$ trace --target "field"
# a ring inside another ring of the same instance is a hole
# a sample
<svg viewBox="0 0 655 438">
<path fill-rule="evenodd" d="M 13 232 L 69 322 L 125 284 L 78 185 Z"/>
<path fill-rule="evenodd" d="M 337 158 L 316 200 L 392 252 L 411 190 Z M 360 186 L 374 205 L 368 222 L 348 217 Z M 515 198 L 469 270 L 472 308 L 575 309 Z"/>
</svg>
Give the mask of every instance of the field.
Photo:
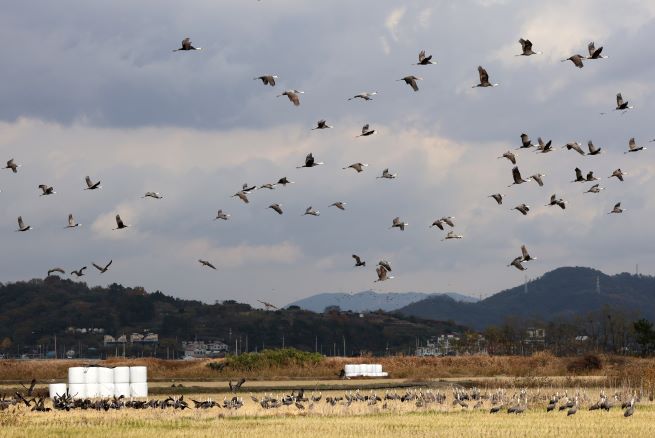
<svg viewBox="0 0 655 438">
<path fill-rule="evenodd" d="M 303 404 L 307 409 L 301 410 L 294 405 L 265 410 L 249 399 L 251 394 L 243 394 L 244 406 L 239 410 L 219 408 L 175 410 L 171 408 L 138 410 L 130 409 L 103 411 L 87 410 L 39 412 L 30 412 L 26 407 L 18 406 L 0 412 L 0 437 L 39 437 L 43 436 L 80 437 L 108 437 L 117 438 L 131 436 L 156 437 L 198 437 L 223 436 L 246 437 L 255 436 L 278 437 L 330 436 L 351 437 L 373 436 L 377 437 L 398 436 L 430 437 L 491 436 L 649 436 L 655 418 L 655 406 L 647 400 L 638 403 L 634 416 L 625 419 L 619 406 L 609 412 L 587 411 L 587 400 L 575 415 L 567 417 L 566 410 L 547 413 L 545 409 L 547 394 L 540 390 L 531 391 L 530 400 L 541 400 L 520 416 L 503 412 L 493 415 L 489 413 L 490 401 L 486 400 L 480 408 L 454 406 L 451 391 L 443 389 L 448 398 L 443 404 L 431 403 L 418 408 L 415 402 L 388 401 L 386 407 L 381 401 L 372 406 L 363 401 L 332 406 L 324 401 L 327 396 L 344 395 L 345 391 L 323 392 L 321 402 Z M 560 393 L 579 394 L 586 399 L 597 400 L 597 392 L 570 388 L 559 388 Z M 197 399 L 205 400 L 209 395 L 186 395 L 185 400 Z M 216 393 L 211 396 L 220 401 L 232 394 Z M 514 388 L 506 393 L 511 398 Z M 385 393 L 373 391 L 383 398 Z M 408 391 L 428 391 L 416 388 Z M 264 393 L 254 393 L 260 399 Z M 400 395 L 408 390 L 399 390 Z"/>
<path fill-rule="evenodd" d="M 33 412 L 19 402 L 0 411 L 0 437 L 119 437 L 136 436 L 163 438 L 167 437 L 252 436 L 279 437 L 333 436 L 346 437 L 428 436 L 432 437 L 491 436 L 650 436 L 655 419 L 655 405 L 653 401 L 653 360 L 602 357 L 602 369 L 583 373 L 569 372 L 571 359 L 537 355 L 532 357 L 383 358 L 379 360 L 392 375 L 391 379 L 366 379 L 338 380 L 333 376 L 345 363 L 366 362 L 361 359 L 328 359 L 310 368 L 296 367 L 214 371 L 203 361 L 187 363 L 145 360 L 133 361 L 113 361 L 109 365 L 145 363 L 149 366 L 151 398 L 162 400 L 170 396 L 178 400 L 181 396 L 189 405 L 189 409 L 159 408 L 137 409 L 127 407 L 117 410 L 74 409 L 70 411 Z M 42 392 L 48 379 L 64 380 L 66 367 L 79 363 L 63 361 L 4 362 L 0 363 L 1 393 L 8 397 L 21 387 L 15 382 L 30 380 L 19 376 L 38 376 L 37 393 Z M 208 409 L 195 409 L 192 400 L 215 400 L 221 405 L 235 395 L 227 391 L 227 380 L 242 374 L 248 378 L 238 395 L 244 405 L 237 409 L 216 406 Z M 302 387 L 308 400 L 267 409 L 251 399 L 269 397 L 279 400 Z M 546 404 L 555 393 L 560 395 L 558 406 L 577 397 L 579 409 L 575 415 L 567 416 L 568 409 L 546 413 Z M 602 389 L 616 405 L 609 412 L 588 410 L 598 399 Z M 620 404 L 637 396 L 634 416 L 625 419 Z M 520 415 L 506 413 L 507 407 L 519 405 L 518 398 L 524 390 L 526 411 Z M 464 407 L 453 402 L 457 392 L 471 396 Z M 401 401 L 388 395 L 410 395 L 410 401 Z M 490 408 L 502 404 L 501 413 L 489 414 Z M 342 397 L 332 405 L 326 401 L 329 397 Z M 373 402 L 374 395 L 382 400 Z"/>
</svg>

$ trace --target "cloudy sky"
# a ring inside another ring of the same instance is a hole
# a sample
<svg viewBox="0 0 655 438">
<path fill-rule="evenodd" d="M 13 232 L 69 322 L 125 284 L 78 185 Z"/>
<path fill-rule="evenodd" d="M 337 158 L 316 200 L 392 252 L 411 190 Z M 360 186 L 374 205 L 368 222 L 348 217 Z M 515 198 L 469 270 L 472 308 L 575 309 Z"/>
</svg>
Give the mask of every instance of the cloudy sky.
<svg viewBox="0 0 655 438">
<path fill-rule="evenodd" d="M 231 299 L 253 303 L 261 298 L 279 305 L 320 292 L 393 291 L 454 291 L 484 296 L 523 282 L 524 273 L 506 267 L 524 242 L 538 259 L 525 272 L 533 278 L 559 266 L 584 265 L 612 273 L 635 270 L 652 273 L 655 232 L 648 218 L 655 214 L 655 149 L 624 156 L 630 136 L 645 146 L 655 135 L 653 124 L 655 4 L 652 0 L 550 2 L 486 0 L 445 1 L 335 0 L 327 2 L 286 0 L 39 2 L 29 0 L 5 6 L 0 21 L 2 66 L 0 70 L 0 160 L 16 159 L 22 166 L 16 175 L 5 169 L 0 174 L 0 232 L 2 245 L 1 282 L 43 277 L 48 268 L 60 265 L 69 271 L 86 265 L 91 268 L 83 279 L 92 285 L 116 282 L 207 301 Z M 511 164 L 497 156 L 520 145 L 520 133 L 552 140 L 558 149 L 567 142 L 592 140 L 605 154 L 588 158 L 563 149 L 547 155 L 521 150 L 517 157 L 523 174 L 546 173 L 544 188 L 531 183 L 511 188 Z M 231 197 L 244 182 L 261 185 L 286 176 L 297 184 L 253 193 L 249 205 Z M 585 54 L 589 40 L 603 46 L 608 59 L 587 62 L 582 70 L 560 60 L 576 53 Z M 603 177 L 601 194 L 582 194 L 590 184 L 571 184 L 575 166 Z M 441 242 L 445 232 L 427 228 L 434 218 L 453 215 L 462 240 Z M 383 257 L 392 263 L 396 279 L 376 285 L 373 265 Z M 478 64 L 485 66 L 497 88 L 476 90 Z M 543 55 L 518 58 L 520 37 L 529 38 Z M 287 88 L 305 90 L 300 107 L 275 96 Z M 625 114 L 612 111 L 618 91 L 637 108 Z M 553 192 L 569 201 L 566 211 L 543 206 Z M 309 151 L 326 164 L 312 169 L 296 169 Z M 417 93 L 397 79 L 411 73 L 424 78 Z M 187 35 L 202 52 L 172 52 Z M 424 67 L 413 66 L 423 48 L 439 63 Z M 102 181 L 102 191 L 83 191 L 85 174 Z M 379 92 L 372 102 L 346 100 L 362 90 Z M 278 85 L 271 89 L 252 77 L 277 73 Z M 606 179 L 617 166 L 629 173 L 624 183 Z M 509 209 L 523 201 L 534 208 L 526 218 Z M 355 139 L 364 123 L 370 123 L 379 135 Z M 27 233 L 14 232 L 18 215 L 35 228 Z M 388 229 L 396 215 L 410 224 L 404 232 Z M 103 264 L 113 258 L 112 270 L 100 276 L 89 263 Z M 370 164 L 362 174 L 341 169 L 356 161 Z M 57 195 L 40 198 L 38 184 L 54 185 Z M 374 178 L 386 167 L 399 174 L 395 181 Z M 69 212 L 84 226 L 71 230 L 63 229 Z M 132 227 L 112 232 L 116 212 Z M 322 117 L 336 128 L 322 131 L 309 130 Z M 352 253 L 360 254 L 370 267 L 353 269 Z M 627 210 L 622 216 L 605 214 L 620 200 Z M 219 207 L 232 215 L 229 221 L 212 221 Z M 505 204 L 498 207 L 488 194 L 507 193 Z M 213 272 L 199 265 L 197 258 L 211 260 L 219 269 Z M 284 204 L 282 217 L 265 207 L 274 202 Z M 320 217 L 300 216 L 309 205 L 321 211 Z M 163 200 L 140 198 L 147 191 L 162 192 Z M 334 201 L 348 202 L 346 212 L 327 207 Z"/>
</svg>

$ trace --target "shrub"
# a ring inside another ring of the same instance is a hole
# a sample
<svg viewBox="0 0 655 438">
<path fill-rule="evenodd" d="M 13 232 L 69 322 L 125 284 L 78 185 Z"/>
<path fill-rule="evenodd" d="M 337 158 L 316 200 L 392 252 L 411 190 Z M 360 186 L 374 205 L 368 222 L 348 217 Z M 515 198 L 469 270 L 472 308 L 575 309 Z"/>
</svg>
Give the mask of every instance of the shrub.
<svg viewBox="0 0 655 438">
<path fill-rule="evenodd" d="M 290 366 L 303 368 L 316 366 L 325 358 L 318 353 L 313 353 L 301 351 L 293 348 L 282 349 L 264 350 L 262 352 L 252 353 L 245 353 L 238 356 L 229 356 L 225 362 L 225 366 L 236 371 L 254 371 L 275 368 L 291 367 Z"/>
<path fill-rule="evenodd" d="M 588 354 L 584 356 L 573 360 L 568 364 L 567 369 L 570 372 L 587 372 L 597 370 L 601 370 L 603 367 L 602 360 L 597 356 L 593 354 Z"/>
</svg>

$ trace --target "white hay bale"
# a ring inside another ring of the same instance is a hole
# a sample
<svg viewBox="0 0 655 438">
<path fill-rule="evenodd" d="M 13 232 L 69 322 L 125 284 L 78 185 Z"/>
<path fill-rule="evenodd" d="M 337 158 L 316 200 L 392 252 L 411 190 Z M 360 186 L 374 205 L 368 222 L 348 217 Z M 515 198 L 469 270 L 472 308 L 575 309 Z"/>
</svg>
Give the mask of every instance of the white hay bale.
<svg viewBox="0 0 655 438">
<path fill-rule="evenodd" d="M 112 397 L 114 396 L 115 392 L 115 386 L 113 382 L 109 382 L 107 383 L 102 383 L 98 384 L 99 388 L 98 393 L 99 391 L 99 397 L 105 398 Z"/>
<path fill-rule="evenodd" d="M 105 367 L 98 367 L 98 382 L 99 384 L 103 384 L 114 383 L 114 374 L 113 369 Z"/>
<path fill-rule="evenodd" d="M 99 382 L 99 368 L 97 367 L 88 367 L 84 369 L 85 376 L 84 377 L 84 383 L 87 384 L 93 384 L 97 385 Z"/>
<path fill-rule="evenodd" d="M 82 399 L 80 398 L 85 398 L 87 397 L 86 392 L 86 384 L 82 383 L 69 383 L 68 387 L 69 393 L 73 398 Z"/>
<path fill-rule="evenodd" d="M 147 383 L 147 367 L 143 366 L 134 366 L 130 368 L 130 378 L 129 383 Z"/>
<path fill-rule="evenodd" d="M 118 397 L 122 396 L 126 397 L 130 397 L 130 384 L 128 383 L 114 383 L 114 396 Z"/>
<path fill-rule="evenodd" d="M 130 367 L 115 367 L 113 370 L 113 381 L 115 384 L 120 383 L 130 384 Z"/>
<path fill-rule="evenodd" d="M 56 395 L 60 397 L 66 394 L 67 386 L 65 383 L 56 383 L 54 384 L 49 384 L 49 397 L 53 399 Z"/>
<path fill-rule="evenodd" d="M 85 367 L 70 367 L 68 370 L 68 384 L 81 384 L 85 383 Z"/>
<path fill-rule="evenodd" d="M 130 391 L 131 397 L 141 398 L 145 398 L 148 397 L 148 384 L 146 383 L 130 383 Z"/>
</svg>

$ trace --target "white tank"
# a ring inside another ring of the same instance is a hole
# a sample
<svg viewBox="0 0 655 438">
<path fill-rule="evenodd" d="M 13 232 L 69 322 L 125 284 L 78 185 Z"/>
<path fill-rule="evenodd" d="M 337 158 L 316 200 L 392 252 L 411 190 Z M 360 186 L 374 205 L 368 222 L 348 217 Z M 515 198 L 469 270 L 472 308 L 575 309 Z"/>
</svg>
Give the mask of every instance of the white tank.
<svg viewBox="0 0 655 438">
<path fill-rule="evenodd" d="M 131 366 L 130 369 L 130 383 L 147 383 L 147 367 L 143 366 Z"/>
<path fill-rule="evenodd" d="M 130 391 L 131 397 L 145 398 L 148 397 L 148 384 L 146 383 L 130 383 Z"/>
<path fill-rule="evenodd" d="M 114 395 L 117 397 L 123 396 L 126 397 L 130 397 L 130 384 L 128 383 L 114 383 Z"/>
<path fill-rule="evenodd" d="M 78 399 L 87 397 L 86 392 L 86 384 L 82 383 L 69 383 L 68 387 L 69 393 L 73 398 L 77 398 Z"/>
<path fill-rule="evenodd" d="M 85 383 L 85 367 L 70 367 L 68 370 L 68 384 L 81 384 Z"/>
<path fill-rule="evenodd" d="M 97 383 L 87 383 L 86 386 L 86 397 L 89 398 L 96 398 L 100 396 L 100 385 Z"/>
<path fill-rule="evenodd" d="M 113 370 L 113 382 L 116 383 L 129 383 L 130 381 L 130 368 L 128 367 L 115 367 Z"/>
<path fill-rule="evenodd" d="M 98 382 L 99 384 L 114 383 L 114 374 L 113 369 L 105 367 L 98 367 Z"/>
<path fill-rule="evenodd" d="M 54 384 L 50 384 L 49 387 L 49 396 L 50 398 L 54 398 L 56 396 L 62 396 L 66 394 L 67 386 L 65 383 L 56 383 Z"/>
<path fill-rule="evenodd" d="M 112 383 L 102 383 L 98 384 L 99 388 L 99 397 L 106 398 L 113 397 L 115 393 L 115 385 L 112 381 Z"/>
<path fill-rule="evenodd" d="M 84 369 L 85 374 L 84 383 L 89 384 L 95 384 L 97 385 L 99 381 L 99 368 L 97 367 L 88 367 Z"/>
</svg>

